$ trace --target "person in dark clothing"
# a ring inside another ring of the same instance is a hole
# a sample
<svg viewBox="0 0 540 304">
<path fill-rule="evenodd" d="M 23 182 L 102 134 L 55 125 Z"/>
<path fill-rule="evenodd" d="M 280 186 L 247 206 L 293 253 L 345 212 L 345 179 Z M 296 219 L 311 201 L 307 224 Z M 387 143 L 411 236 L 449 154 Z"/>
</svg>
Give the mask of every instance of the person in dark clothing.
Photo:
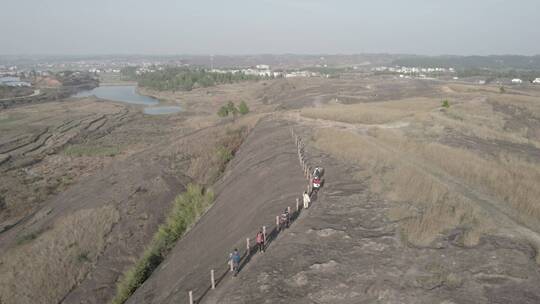
<svg viewBox="0 0 540 304">
<path fill-rule="evenodd" d="M 288 211 L 288 209 L 287 207 L 281 215 L 281 220 L 280 229 L 287 228 L 289 228 L 290 220 L 290 215 Z"/>
<path fill-rule="evenodd" d="M 239 270 L 239 266 L 241 258 L 240 253 L 239 255 L 238 249 L 235 248 L 233 252 L 230 255 L 230 263 L 232 263 L 233 267 L 232 266 L 233 272 L 233 276 L 235 276 L 238 274 Z"/>
</svg>

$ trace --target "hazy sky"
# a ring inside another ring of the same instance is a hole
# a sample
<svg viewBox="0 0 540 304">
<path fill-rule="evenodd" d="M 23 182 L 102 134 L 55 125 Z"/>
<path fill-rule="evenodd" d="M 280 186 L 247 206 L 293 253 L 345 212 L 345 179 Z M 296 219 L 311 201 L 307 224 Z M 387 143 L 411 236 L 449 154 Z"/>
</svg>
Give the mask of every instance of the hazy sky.
<svg viewBox="0 0 540 304">
<path fill-rule="evenodd" d="M 202 0 L 183 1 L 174 0 L 0 0 L 0 54 L 225 54 L 292 53 L 314 54 L 327 53 L 380 53 L 457 54 L 540 54 L 540 0 L 376 0 L 370 1 L 356 0 L 222 0 L 218 1 Z"/>
</svg>

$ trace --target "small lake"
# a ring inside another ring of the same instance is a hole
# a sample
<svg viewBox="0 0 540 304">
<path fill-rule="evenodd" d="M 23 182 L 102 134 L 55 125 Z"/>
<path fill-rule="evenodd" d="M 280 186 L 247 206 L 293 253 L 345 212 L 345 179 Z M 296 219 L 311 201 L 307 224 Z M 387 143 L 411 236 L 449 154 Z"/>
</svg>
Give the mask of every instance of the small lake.
<svg viewBox="0 0 540 304">
<path fill-rule="evenodd" d="M 181 108 L 177 106 L 159 106 L 159 100 L 152 97 L 141 95 L 136 90 L 136 86 L 100 86 L 91 90 L 79 92 L 73 96 L 76 97 L 83 97 L 96 96 L 97 98 L 128 103 L 133 104 L 151 106 L 143 109 L 144 113 L 152 115 L 172 114 L 181 111 Z"/>
</svg>

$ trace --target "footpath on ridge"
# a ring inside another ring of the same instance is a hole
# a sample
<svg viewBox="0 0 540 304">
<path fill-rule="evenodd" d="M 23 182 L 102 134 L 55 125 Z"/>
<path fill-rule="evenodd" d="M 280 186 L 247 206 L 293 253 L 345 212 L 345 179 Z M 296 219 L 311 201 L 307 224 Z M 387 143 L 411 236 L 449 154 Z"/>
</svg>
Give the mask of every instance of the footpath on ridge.
<svg viewBox="0 0 540 304">
<path fill-rule="evenodd" d="M 246 238 L 254 238 L 257 231 L 264 225 L 270 227 L 275 226 L 275 217 L 289 206 L 294 209 L 296 205 L 296 198 L 300 198 L 307 185 L 298 159 L 297 148 L 291 134 L 290 124 L 284 121 L 270 120 L 263 120 L 251 132 L 229 165 L 223 177 L 214 187 L 216 198 L 213 206 L 199 221 L 175 246 L 166 259 L 143 285 L 131 297 L 126 303 L 188 303 L 188 292 L 193 291 L 195 303 L 205 294 L 209 295 L 216 290 L 208 290 L 210 283 L 210 270 L 215 269 L 219 288 L 220 279 L 227 269 L 228 254 L 235 248 L 245 251 Z"/>
</svg>

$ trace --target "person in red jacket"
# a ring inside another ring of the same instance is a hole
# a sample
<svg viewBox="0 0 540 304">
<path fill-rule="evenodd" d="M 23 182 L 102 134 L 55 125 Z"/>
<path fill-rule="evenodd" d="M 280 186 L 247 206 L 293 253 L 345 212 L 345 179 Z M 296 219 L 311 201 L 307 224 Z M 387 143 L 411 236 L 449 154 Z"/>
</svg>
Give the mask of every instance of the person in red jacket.
<svg viewBox="0 0 540 304">
<path fill-rule="evenodd" d="M 264 234 L 262 230 L 261 230 L 257 233 L 256 237 L 256 241 L 259 252 L 264 252 L 265 248 L 265 238 Z"/>
</svg>

